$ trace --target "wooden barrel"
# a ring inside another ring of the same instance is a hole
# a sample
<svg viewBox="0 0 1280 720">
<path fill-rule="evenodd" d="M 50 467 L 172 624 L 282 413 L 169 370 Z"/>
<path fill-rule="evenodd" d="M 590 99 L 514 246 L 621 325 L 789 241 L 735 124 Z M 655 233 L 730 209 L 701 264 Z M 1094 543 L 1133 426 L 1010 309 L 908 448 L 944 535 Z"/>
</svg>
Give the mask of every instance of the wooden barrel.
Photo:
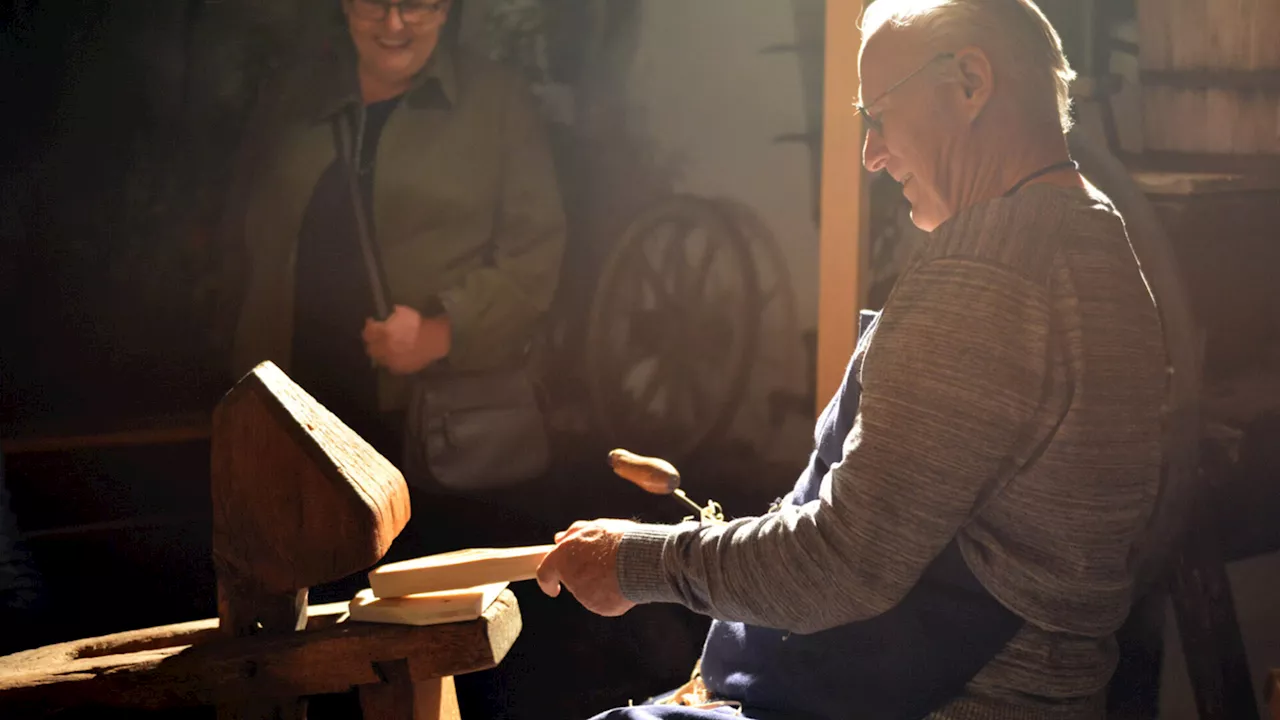
<svg viewBox="0 0 1280 720">
<path fill-rule="evenodd" d="M 1280 0 L 1138 0 L 1141 74 L 1146 152 L 1180 158 L 1189 170 L 1231 166 L 1273 167 L 1280 163 Z"/>
</svg>

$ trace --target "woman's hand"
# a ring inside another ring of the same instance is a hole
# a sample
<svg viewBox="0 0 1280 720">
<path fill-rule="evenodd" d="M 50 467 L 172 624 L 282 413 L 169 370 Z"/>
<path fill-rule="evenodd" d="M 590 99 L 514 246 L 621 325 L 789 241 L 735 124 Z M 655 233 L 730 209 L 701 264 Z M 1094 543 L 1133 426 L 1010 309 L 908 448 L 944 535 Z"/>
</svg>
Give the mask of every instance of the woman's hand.
<svg viewBox="0 0 1280 720">
<path fill-rule="evenodd" d="M 425 318 L 417 311 L 404 305 L 396 305 L 392 314 L 385 322 L 367 319 L 362 334 L 367 354 L 378 364 L 395 374 L 404 375 L 415 373 L 447 355 L 450 347 L 451 329 L 447 316 Z"/>
</svg>

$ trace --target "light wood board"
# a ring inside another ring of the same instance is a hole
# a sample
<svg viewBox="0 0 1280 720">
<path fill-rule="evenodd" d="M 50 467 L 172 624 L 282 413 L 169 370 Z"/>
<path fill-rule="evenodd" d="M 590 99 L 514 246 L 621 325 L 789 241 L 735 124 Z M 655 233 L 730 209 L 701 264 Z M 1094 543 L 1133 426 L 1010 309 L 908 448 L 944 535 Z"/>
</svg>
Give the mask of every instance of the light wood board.
<svg viewBox="0 0 1280 720">
<path fill-rule="evenodd" d="M 394 598 L 421 593 L 428 593 L 474 587 L 484 585 L 533 579 L 542 560 L 556 546 L 543 545 L 511 548 L 476 548 L 428 556 L 381 566 L 370 572 L 369 581 L 374 596 L 380 598 Z"/>
</svg>

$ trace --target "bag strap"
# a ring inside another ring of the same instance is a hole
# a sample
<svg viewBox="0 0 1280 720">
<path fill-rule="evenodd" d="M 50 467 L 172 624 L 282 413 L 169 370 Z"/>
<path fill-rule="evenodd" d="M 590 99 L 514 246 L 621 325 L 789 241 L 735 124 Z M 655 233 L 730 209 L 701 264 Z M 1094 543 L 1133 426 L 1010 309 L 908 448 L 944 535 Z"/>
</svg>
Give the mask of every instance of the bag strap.
<svg viewBox="0 0 1280 720">
<path fill-rule="evenodd" d="M 346 177 L 364 263 L 373 297 L 375 311 L 379 320 L 384 320 L 391 315 L 385 276 L 364 201 L 358 182 L 358 169 L 360 162 L 360 138 L 353 144 L 347 111 L 342 111 L 335 115 L 332 122 L 336 155 Z"/>
</svg>

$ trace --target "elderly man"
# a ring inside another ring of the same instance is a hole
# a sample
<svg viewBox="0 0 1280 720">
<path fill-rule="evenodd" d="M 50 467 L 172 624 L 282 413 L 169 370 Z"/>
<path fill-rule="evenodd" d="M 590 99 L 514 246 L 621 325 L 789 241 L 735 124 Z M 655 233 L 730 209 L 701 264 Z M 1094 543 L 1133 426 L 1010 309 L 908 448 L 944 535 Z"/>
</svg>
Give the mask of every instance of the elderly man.
<svg viewBox="0 0 1280 720">
<path fill-rule="evenodd" d="M 748 718 L 1100 718 L 1117 653 L 1113 635 L 1127 615 L 1134 591 L 1132 548 L 1149 520 L 1160 481 L 1162 404 L 1167 384 L 1159 317 L 1117 213 L 1076 171 L 1065 144 L 1071 74 L 1056 32 L 1030 0 L 879 0 L 865 12 L 859 106 L 867 127 L 864 163 L 901 181 L 914 220 L 930 236 L 855 351 L 843 388 L 819 420 L 811 465 L 777 510 L 724 525 L 655 526 L 610 519 L 578 523 L 561 534 L 538 574 L 548 594 L 565 585 L 589 610 L 619 615 L 638 603 L 675 602 L 713 617 L 697 677 L 668 703 L 616 710 L 609 717 L 705 718 L 739 709 Z"/>
</svg>

